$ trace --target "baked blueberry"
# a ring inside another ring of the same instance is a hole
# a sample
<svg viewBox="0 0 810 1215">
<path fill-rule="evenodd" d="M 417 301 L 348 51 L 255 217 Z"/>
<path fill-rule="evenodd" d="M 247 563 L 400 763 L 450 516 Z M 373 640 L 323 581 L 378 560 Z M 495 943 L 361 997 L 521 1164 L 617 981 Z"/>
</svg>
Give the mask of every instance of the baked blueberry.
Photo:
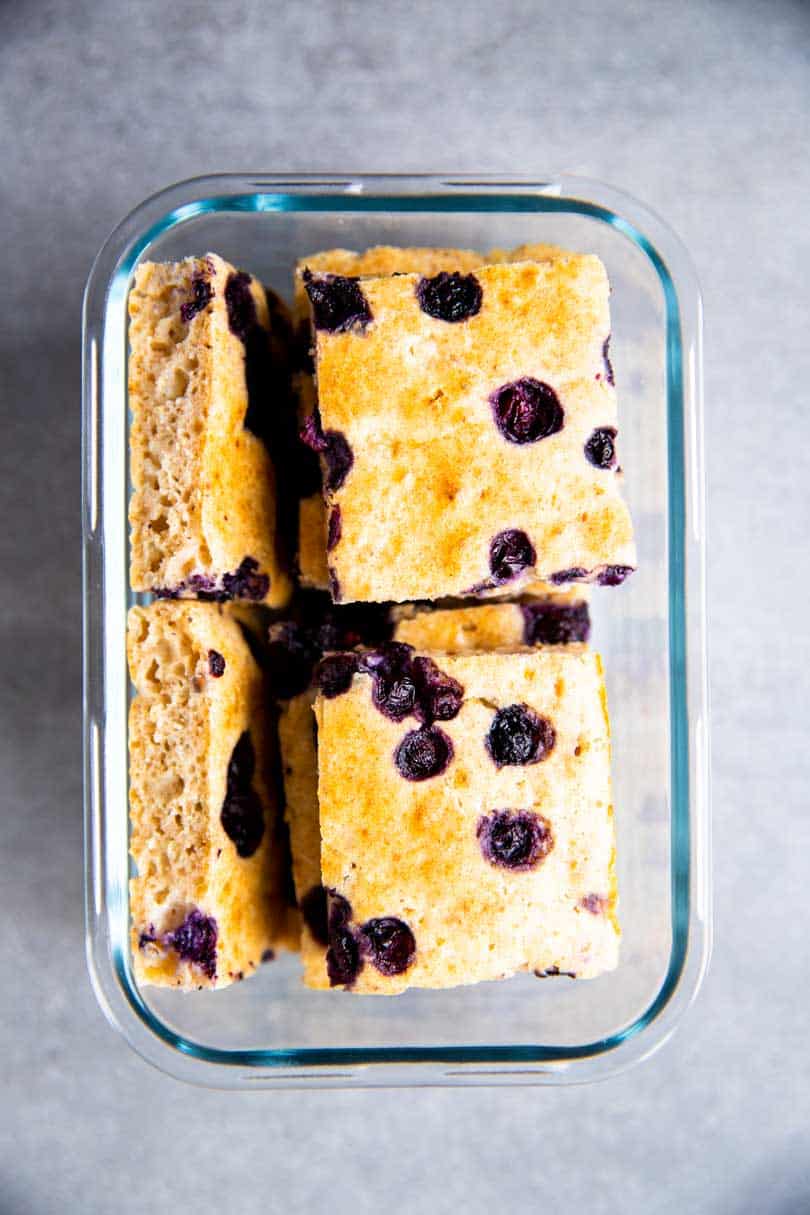
<svg viewBox="0 0 810 1215">
<path fill-rule="evenodd" d="M 220 819 L 223 829 L 234 844 L 237 854 L 245 860 L 254 854 L 259 846 L 264 832 L 263 810 L 260 798 L 253 789 L 227 793 L 221 812 Z"/>
<path fill-rule="evenodd" d="M 607 911 L 608 905 L 608 900 L 605 896 L 595 893 L 591 893 L 581 899 L 580 906 L 593 915 L 602 915 Z"/>
<path fill-rule="evenodd" d="M 264 832 L 264 815 L 261 800 L 251 785 L 255 768 L 255 754 L 249 733 L 245 731 L 240 737 L 232 753 L 227 772 L 226 793 L 221 812 L 220 819 L 224 831 L 234 844 L 238 855 L 243 858 L 251 857 L 260 845 Z"/>
<path fill-rule="evenodd" d="M 369 920 L 362 928 L 364 943 L 371 961 L 377 970 L 387 976 L 399 975 L 408 969 L 414 959 L 416 951 L 416 943 L 412 931 L 405 922 L 395 917 L 382 917 Z"/>
<path fill-rule="evenodd" d="M 490 402 L 499 431 L 509 442 L 522 445 L 536 442 L 560 431 L 564 424 L 564 412 L 554 389 L 549 385 L 531 377 L 525 377 L 498 388 L 490 397 Z"/>
<path fill-rule="evenodd" d="M 386 716 L 395 721 L 400 721 L 414 712 L 417 700 L 417 692 L 412 665 L 412 647 L 398 642 L 387 642 L 376 651 L 363 656 L 360 663 L 360 669 L 371 674 L 373 679 L 372 698 L 375 707 Z"/>
<path fill-rule="evenodd" d="M 314 940 L 319 944 L 325 947 L 329 944 L 327 905 L 327 896 L 325 888 L 321 885 L 315 885 L 308 890 L 301 900 L 300 908 L 304 920 Z"/>
<path fill-rule="evenodd" d="M 550 574 L 548 581 L 553 585 L 562 585 L 573 582 L 585 581 L 588 576 L 588 571 L 582 567 L 573 567 Z"/>
<path fill-rule="evenodd" d="M 209 979 L 214 979 L 216 972 L 216 951 L 218 932 L 216 920 L 212 917 L 204 915 L 200 910 L 195 908 L 187 916 L 181 925 L 174 931 L 166 934 L 166 941 L 179 955 L 183 959 L 199 966 Z"/>
<path fill-rule="evenodd" d="M 192 277 L 192 295 L 190 300 L 182 304 L 180 310 L 182 320 L 187 323 L 191 321 L 193 317 L 204 310 L 210 302 L 214 294 L 212 286 L 205 275 L 201 273 L 195 273 Z"/>
<path fill-rule="evenodd" d="M 301 431 L 301 439 L 310 449 L 322 455 L 326 466 L 326 476 L 325 483 L 327 491 L 334 492 L 342 487 L 354 462 L 352 449 L 342 432 L 332 430 L 323 432 L 317 411 L 307 418 Z"/>
<path fill-rule="evenodd" d="M 616 462 L 616 455 L 615 442 L 617 431 L 615 427 L 603 427 L 595 429 L 589 437 L 584 448 L 586 457 L 591 464 L 600 469 L 608 469 L 614 466 Z"/>
<path fill-rule="evenodd" d="M 348 691 L 351 686 L 353 677 L 358 667 L 358 656 L 351 654 L 334 654 L 325 656 L 320 662 L 316 677 L 318 686 L 325 697 L 331 699 Z"/>
<path fill-rule="evenodd" d="M 363 964 L 356 934 L 351 925 L 351 908 L 346 898 L 329 889 L 328 894 L 328 947 L 326 955 L 327 972 L 331 986 L 351 986 L 361 969 Z"/>
<path fill-rule="evenodd" d="M 315 328 L 333 333 L 344 332 L 354 329 L 364 330 L 373 318 L 367 301 L 357 278 L 330 274 L 313 275 L 309 270 L 305 270 L 303 276 L 305 287 L 311 303 Z"/>
<path fill-rule="evenodd" d="M 326 446 L 323 452 L 323 457 L 326 463 L 326 474 L 325 483 L 327 491 L 334 492 L 343 485 L 352 467 L 354 460 L 353 452 L 346 438 L 340 431 L 329 431 L 325 433 Z"/>
<path fill-rule="evenodd" d="M 463 275 L 458 272 L 442 272 L 433 277 L 420 279 L 417 285 L 416 292 L 420 307 L 426 313 L 436 319 L 451 323 L 456 323 L 468 320 L 480 311 L 482 300 L 482 291 L 479 281 L 474 274 Z"/>
<path fill-rule="evenodd" d="M 417 701 L 414 714 L 425 723 L 450 720 L 458 714 L 463 700 L 464 688 L 458 681 L 442 672 L 430 657 L 420 656 L 413 659 L 411 666 L 417 691 Z"/>
<path fill-rule="evenodd" d="M 404 778 L 413 781 L 423 781 L 439 775 L 445 771 L 453 756 L 453 745 L 451 739 L 438 727 L 425 725 L 406 734 L 396 749 L 394 756 L 397 769 Z"/>
<path fill-rule="evenodd" d="M 208 665 L 211 676 L 215 678 L 219 678 L 224 674 L 226 667 L 225 658 L 217 651 L 212 649 L 208 651 Z"/>
<path fill-rule="evenodd" d="M 357 939 L 351 927 L 347 925 L 341 925 L 329 931 L 329 944 L 326 955 L 327 972 L 331 986 L 350 986 L 355 980 L 362 966 Z"/>
<path fill-rule="evenodd" d="M 190 590 L 194 597 L 203 601 L 218 602 L 224 602 L 227 597 L 223 590 L 217 586 L 216 580 L 208 575 L 191 574 L 186 583 L 180 585 L 177 591 Z"/>
<path fill-rule="evenodd" d="M 525 532 L 517 529 L 510 529 L 498 533 L 490 543 L 489 561 L 492 580 L 497 585 L 505 584 L 520 575 L 522 571 L 533 566 L 536 561 L 536 554 L 532 544 Z"/>
<path fill-rule="evenodd" d="M 522 604 L 521 609 L 524 621 L 524 642 L 528 645 L 553 645 L 586 642 L 590 634 L 590 618 L 588 604 L 584 602 L 565 604 L 547 600 L 538 602 Z"/>
<path fill-rule="evenodd" d="M 250 275 L 242 271 L 229 274 L 225 288 L 225 300 L 230 330 L 245 343 L 248 334 L 258 325 L 256 307 L 251 288 L 252 279 Z"/>
<path fill-rule="evenodd" d="M 555 745 L 556 737 L 552 724 L 525 704 L 513 704 L 500 709 L 496 712 L 485 741 L 487 750 L 497 767 L 534 764 L 546 758 Z"/>
<path fill-rule="evenodd" d="M 524 871 L 536 868 L 552 849 L 554 842 L 551 826 L 545 818 L 529 810 L 499 810 L 480 818 L 477 829 L 477 835 L 483 856 L 492 865 L 519 871 Z"/>
<path fill-rule="evenodd" d="M 617 586 L 623 583 L 630 574 L 634 571 L 634 567 L 626 565 L 604 565 L 599 570 L 597 574 L 597 583 L 601 586 Z"/>
<path fill-rule="evenodd" d="M 245 557 L 236 571 L 223 574 L 223 592 L 227 598 L 241 598 L 253 600 L 261 600 L 267 595 L 270 584 L 270 576 L 258 572 L 259 568 L 257 561 L 251 557 Z"/>
<path fill-rule="evenodd" d="M 330 512 L 328 521 L 327 552 L 331 552 L 340 541 L 342 530 L 341 511 L 339 506 L 334 506 Z"/>
</svg>

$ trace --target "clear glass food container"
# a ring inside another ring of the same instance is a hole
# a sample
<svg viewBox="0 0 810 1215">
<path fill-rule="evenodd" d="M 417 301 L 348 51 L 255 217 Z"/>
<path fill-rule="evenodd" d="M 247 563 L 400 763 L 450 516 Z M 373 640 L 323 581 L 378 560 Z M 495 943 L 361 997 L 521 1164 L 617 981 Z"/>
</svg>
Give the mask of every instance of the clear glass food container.
<svg viewBox="0 0 810 1215">
<path fill-rule="evenodd" d="M 638 202 L 600 183 L 583 180 L 270 175 L 204 177 L 172 187 L 141 204 L 112 234 L 92 267 L 85 298 L 83 385 L 83 512 L 85 601 L 85 785 L 87 953 L 96 995 L 110 1021 L 142 1056 L 165 1071 L 194 1082 L 229 1088 L 465 1084 L 568 1083 L 603 1077 L 651 1054 L 669 1038 L 700 987 L 710 950 L 708 740 L 704 586 L 704 485 L 702 440 L 701 303 L 689 256 L 667 226 Z M 620 968 L 596 981 L 520 978 L 443 991 L 414 990 L 390 999 L 308 991 L 301 983 L 297 956 L 284 954 L 249 980 L 219 991 L 188 994 L 135 984 L 129 949 L 126 614 L 134 599 L 128 585 L 128 445 L 126 297 L 137 262 L 217 252 L 290 298 L 293 263 L 300 257 L 328 246 L 361 249 L 378 243 L 485 249 L 546 241 L 602 256 L 612 282 L 613 358 L 618 388 L 625 486 L 637 530 L 639 569 L 621 588 L 593 590 L 593 644 L 604 656 L 612 721 L 620 910 L 624 931 Z"/>
</svg>

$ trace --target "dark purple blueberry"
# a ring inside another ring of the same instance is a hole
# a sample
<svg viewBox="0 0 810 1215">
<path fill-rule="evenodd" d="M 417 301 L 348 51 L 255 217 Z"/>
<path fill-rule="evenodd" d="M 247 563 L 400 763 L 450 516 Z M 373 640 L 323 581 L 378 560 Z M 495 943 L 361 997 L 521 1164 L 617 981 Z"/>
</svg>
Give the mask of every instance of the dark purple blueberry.
<svg viewBox="0 0 810 1215">
<path fill-rule="evenodd" d="M 436 319 L 451 323 L 463 322 L 476 315 L 480 310 L 482 302 L 482 291 L 479 281 L 474 274 L 463 275 L 458 272 L 449 273 L 442 272 L 433 277 L 420 279 L 417 285 L 416 292 L 421 310 Z"/>
<path fill-rule="evenodd" d="M 425 725 L 406 734 L 396 749 L 394 759 L 398 770 L 404 778 L 413 781 L 423 781 L 439 775 L 445 771 L 454 755 L 452 740 L 438 727 Z"/>
<path fill-rule="evenodd" d="M 387 641 L 376 649 L 363 655 L 362 660 L 362 670 L 376 676 L 388 676 L 394 672 L 408 669 L 414 653 L 414 648 L 406 643 L 395 641 Z"/>
<path fill-rule="evenodd" d="M 181 587 L 176 588 L 156 588 L 152 591 L 156 599 L 167 599 L 171 600 L 179 598 Z"/>
<path fill-rule="evenodd" d="M 309 889 L 303 897 L 300 906 L 303 918 L 314 940 L 325 948 L 329 943 L 327 912 L 327 894 L 325 888 L 321 885 L 315 885 Z"/>
<path fill-rule="evenodd" d="M 236 271 L 229 275 L 225 288 L 225 298 L 229 327 L 232 333 L 245 342 L 248 335 L 258 324 L 255 301 L 251 289 L 252 280 L 250 275 L 242 271 Z"/>
<path fill-rule="evenodd" d="M 331 986 L 352 986 L 363 965 L 356 933 L 351 925 L 351 907 L 345 898 L 330 890 L 328 894 L 328 947 L 326 955 L 327 972 Z"/>
<path fill-rule="evenodd" d="M 208 665 L 211 676 L 215 678 L 219 678 L 224 674 L 226 667 L 226 663 L 224 657 L 217 651 L 212 649 L 208 651 Z"/>
<path fill-rule="evenodd" d="M 608 900 L 605 896 L 595 893 L 591 893 L 581 899 L 580 905 L 591 914 L 595 916 L 605 914 L 608 908 Z"/>
<path fill-rule="evenodd" d="M 302 442 L 312 450 L 322 455 L 327 469 L 325 485 L 328 491 L 335 492 L 343 485 L 353 465 L 354 459 L 352 450 L 344 435 L 340 431 L 331 430 L 323 432 L 317 410 L 305 420 L 300 435 Z"/>
<path fill-rule="evenodd" d="M 263 963 L 268 963 L 274 961 L 276 956 L 275 951 L 271 948 L 267 948 L 262 952 L 260 960 Z"/>
<path fill-rule="evenodd" d="M 489 398 L 499 431 L 510 442 L 522 445 L 538 441 L 560 431 L 564 424 L 564 413 L 556 393 L 549 385 L 530 377 L 525 377 L 498 388 Z"/>
<path fill-rule="evenodd" d="M 573 567 L 568 569 L 555 572 L 550 575 L 548 581 L 553 585 L 563 585 L 568 583 L 585 581 L 588 576 L 588 571 L 582 567 Z"/>
<path fill-rule="evenodd" d="M 328 573 L 330 593 L 333 603 L 338 604 L 341 599 L 341 588 L 339 578 L 335 570 L 332 566 L 328 566 Z"/>
<path fill-rule="evenodd" d="M 288 446 L 295 429 L 289 380 L 289 369 L 285 343 L 259 323 L 256 304 L 251 288 L 252 278 L 240 270 L 229 275 L 225 289 L 225 299 L 230 330 L 241 340 L 245 348 L 245 375 L 248 403 L 243 423 L 245 428 L 265 443 L 274 459 L 280 490 L 287 496 L 287 463 L 278 459 L 282 448 Z M 264 290 L 269 315 L 275 310 L 276 328 L 282 315 L 284 326 L 288 325 L 283 307 L 274 295 Z"/>
<path fill-rule="evenodd" d="M 612 364 L 609 355 L 609 350 L 611 335 L 608 335 L 603 344 L 602 349 L 602 356 L 604 365 L 606 382 L 612 386 L 615 384 Z"/>
<path fill-rule="evenodd" d="M 556 603 L 550 600 L 521 604 L 521 609 L 524 620 L 524 641 L 528 646 L 568 644 L 587 641 L 590 634 L 590 618 L 588 605 L 585 601 L 567 604 Z"/>
<path fill-rule="evenodd" d="M 223 602 L 228 596 L 217 585 L 216 580 L 209 575 L 193 574 L 187 580 L 186 585 L 179 588 L 191 591 L 194 597 L 207 602 Z"/>
<path fill-rule="evenodd" d="M 416 704 L 416 687 L 409 672 L 397 672 L 387 676 L 380 676 L 375 678 L 373 686 L 372 697 L 375 707 L 386 716 L 395 721 L 400 721 L 414 712 Z"/>
<path fill-rule="evenodd" d="M 227 769 L 226 792 L 220 816 L 220 822 L 227 836 L 234 844 L 238 855 L 243 858 L 251 857 L 260 845 L 264 832 L 264 814 L 261 800 L 251 785 L 255 769 L 255 754 L 249 733 L 245 730 L 240 737 L 233 750 Z"/>
<path fill-rule="evenodd" d="M 327 491 L 334 492 L 342 487 L 353 465 L 354 459 L 352 450 L 347 440 L 341 432 L 331 430 L 326 432 L 325 437 L 327 445 L 323 453 L 327 468 L 325 483 Z"/>
<path fill-rule="evenodd" d="M 401 721 L 414 711 L 417 701 L 417 691 L 411 662 L 413 651 L 412 647 L 399 642 L 388 642 L 377 651 L 364 655 L 361 660 L 360 669 L 371 674 L 373 678 L 372 699 L 376 709 L 394 721 Z"/>
<path fill-rule="evenodd" d="M 522 571 L 533 566 L 536 561 L 536 554 L 533 546 L 525 532 L 515 529 L 509 529 L 497 534 L 491 542 L 489 558 L 492 580 L 497 585 L 505 584 L 520 575 Z"/>
<path fill-rule="evenodd" d="M 281 699 L 289 699 L 301 693 L 310 685 L 313 669 L 319 653 L 308 632 L 293 622 L 286 622 L 272 627 L 267 651 L 267 664 L 272 694 Z"/>
<path fill-rule="evenodd" d="M 363 937 L 372 963 L 379 972 L 387 976 L 399 975 L 408 969 L 414 959 L 416 951 L 416 943 L 413 933 L 406 923 L 396 917 L 382 917 L 369 920 L 362 928 Z"/>
<path fill-rule="evenodd" d="M 326 698 L 331 699 L 348 691 L 351 686 L 354 675 L 358 668 L 359 659 L 357 655 L 351 654 L 331 654 L 323 658 L 320 663 L 316 675 L 316 681 L 322 693 Z"/>
<path fill-rule="evenodd" d="M 249 731 L 244 731 L 241 735 L 233 749 L 227 772 L 227 787 L 236 790 L 243 790 L 250 787 L 255 770 L 255 754 Z"/>
<path fill-rule="evenodd" d="M 556 737 L 552 724 L 525 704 L 512 704 L 497 711 L 486 737 L 486 747 L 497 767 L 534 764 L 546 758 L 555 745 Z"/>
<path fill-rule="evenodd" d="M 328 522 L 327 552 L 331 552 L 341 540 L 342 529 L 341 510 L 339 506 L 334 506 L 330 512 Z"/>
<path fill-rule="evenodd" d="M 196 315 L 204 310 L 213 298 L 214 294 L 211 284 L 204 273 L 195 273 L 192 277 L 191 289 L 192 289 L 191 299 L 181 305 L 180 311 L 183 322 L 189 323 Z"/>
<path fill-rule="evenodd" d="M 354 931 L 346 924 L 329 931 L 329 944 L 326 955 L 327 972 L 331 986 L 352 986 L 362 966 L 358 944 Z"/>
<path fill-rule="evenodd" d="M 281 699 L 287 699 L 305 690 L 310 684 L 314 667 L 326 651 L 351 649 L 359 645 L 376 645 L 387 640 L 393 629 L 388 604 L 351 604 L 340 606 L 333 605 L 327 592 L 305 591 L 299 593 L 293 603 L 294 620 L 277 623 L 271 627 L 263 666 L 268 668 L 273 695 Z"/>
<path fill-rule="evenodd" d="M 258 562 L 253 557 L 245 557 L 238 568 L 234 573 L 227 573 L 223 575 L 223 590 L 228 598 L 240 598 L 258 601 L 265 598 L 269 590 L 270 584 L 269 575 L 258 573 L 259 567 Z"/>
<path fill-rule="evenodd" d="M 220 820 L 224 831 L 234 844 L 237 853 L 243 860 L 253 855 L 259 847 L 264 831 L 264 820 L 262 803 L 256 791 L 252 789 L 246 791 L 227 794 L 221 811 Z"/>
<path fill-rule="evenodd" d="M 477 835 L 484 858 L 492 865 L 519 871 L 526 871 L 537 867 L 553 848 L 554 840 L 550 825 L 547 820 L 531 811 L 500 810 L 480 818 L 477 829 Z"/>
<path fill-rule="evenodd" d="M 209 979 L 214 979 L 216 972 L 216 951 L 218 931 L 216 921 L 213 917 L 205 916 L 200 910 L 195 908 L 187 916 L 181 925 L 174 931 L 166 934 L 166 941 L 179 955 L 183 959 L 199 966 Z"/>
<path fill-rule="evenodd" d="M 630 574 L 634 572 L 634 567 L 626 565 L 604 565 L 599 570 L 597 574 L 597 583 L 601 586 L 617 586 L 623 583 Z"/>
<path fill-rule="evenodd" d="M 577 977 L 575 972 L 562 971 L 556 966 L 552 966 L 541 970 L 535 970 L 534 975 L 539 978 L 556 977 L 567 977 L 573 979 Z"/>
<path fill-rule="evenodd" d="M 587 440 L 584 449 L 586 457 L 591 464 L 600 469 L 608 469 L 614 466 L 616 462 L 616 455 L 615 442 L 617 431 L 615 427 L 604 427 L 595 429 Z"/>
<path fill-rule="evenodd" d="M 328 925 L 329 929 L 349 923 L 352 917 L 352 909 L 348 900 L 333 889 L 329 888 L 326 892 L 328 909 Z"/>
<path fill-rule="evenodd" d="M 151 944 L 156 942 L 157 938 L 153 924 L 150 924 L 147 929 L 139 934 L 138 943 L 140 949 L 144 949 L 147 944 Z"/>
<path fill-rule="evenodd" d="M 333 333 L 344 332 L 354 329 L 364 330 L 373 319 L 369 306 L 357 278 L 328 274 L 313 275 L 307 268 L 303 276 L 305 287 L 311 303 L 314 324 L 317 329 Z"/>
<path fill-rule="evenodd" d="M 415 657 L 412 663 L 412 668 L 417 690 L 417 705 L 415 711 L 417 717 L 424 722 L 443 721 L 450 720 L 457 715 L 463 702 L 464 688 L 460 683 L 440 670 L 430 657 Z"/>
</svg>

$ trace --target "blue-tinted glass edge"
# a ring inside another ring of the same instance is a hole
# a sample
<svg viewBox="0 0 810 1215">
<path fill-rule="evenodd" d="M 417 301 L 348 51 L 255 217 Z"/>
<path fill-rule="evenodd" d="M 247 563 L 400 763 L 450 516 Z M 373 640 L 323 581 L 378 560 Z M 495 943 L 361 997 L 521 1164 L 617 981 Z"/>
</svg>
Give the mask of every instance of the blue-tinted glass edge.
<svg viewBox="0 0 810 1215">
<path fill-rule="evenodd" d="M 684 406 L 681 318 L 677 292 L 666 262 L 645 235 L 633 224 L 605 206 L 577 199 L 535 193 L 424 195 L 408 196 L 295 194 L 260 192 L 199 199 L 169 211 L 133 241 L 118 262 L 111 290 L 125 293 L 132 270 L 147 248 L 167 230 L 203 214 L 222 212 L 338 211 L 446 212 L 564 212 L 582 215 L 607 223 L 636 244 L 653 264 L 662 286 L 666 310 L 669 513 L 669 657 L 670 663 L 672 890 L 673 941 L 668 970 L 656 998 L 640 1016 L 612 1036 L 574 1047 L 520 1046 L 305 1048 L 286 1050 L 222 1050 L 191 1042 L 170 1030 L 146 1005 L 132 980 L 128 951 L 128 928 L 112 950 L 113 966 L 124 996 L 145 1027 L 169 1047 L 201 1062 L 222 1066 L 272 1069 L 390 1063 L 529 1063 L 566 1062 L 606 1054 L 643 1031 L 661 1014 L 676 990 L 685 965 L 689 933 L 690 851 L 689 745 L 686 686 Z"/>
</svg>

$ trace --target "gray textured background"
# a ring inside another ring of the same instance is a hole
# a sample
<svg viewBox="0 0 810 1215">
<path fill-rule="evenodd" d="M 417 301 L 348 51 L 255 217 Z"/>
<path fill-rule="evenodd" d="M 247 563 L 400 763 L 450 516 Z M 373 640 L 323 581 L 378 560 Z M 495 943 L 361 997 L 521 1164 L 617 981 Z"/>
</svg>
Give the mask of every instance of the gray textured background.
<svg viewBox="0 0 810 1215">
<path fill-rule="evenodd" d="M 773 1215 L 810 1211 L 810 1063 L 807 1052 L 808 924 L 807 566 L 810 333 L 808 304 L 810 164 L 810 7 L 785 0 L 572 0 L 552 2 L 232 3 L 16 2 L 0 3 L 0 219 L 4 286 L 0 303 L 0 564 L 8 583 L 0 602 L 2 806 L 0 1213 L 194 1211 L 307 1211 L 516 1210 Z M 114 223 L 152 190 L 188 175 L 236 168 L 576 172 L 604 178 L 638 195 L 666 216 L 694 253 L 706 297 L 717 949 L 705 990 L 672 1044 L 640 1069 L 599 1086 L 571 1089 L 224 1095 L 188 1089 L 141 1064 L 106 1025 L 89 990 L 82 953 L 79 683 L 79 338 L 81 290 L 94 253 Z"/>
</svg>

